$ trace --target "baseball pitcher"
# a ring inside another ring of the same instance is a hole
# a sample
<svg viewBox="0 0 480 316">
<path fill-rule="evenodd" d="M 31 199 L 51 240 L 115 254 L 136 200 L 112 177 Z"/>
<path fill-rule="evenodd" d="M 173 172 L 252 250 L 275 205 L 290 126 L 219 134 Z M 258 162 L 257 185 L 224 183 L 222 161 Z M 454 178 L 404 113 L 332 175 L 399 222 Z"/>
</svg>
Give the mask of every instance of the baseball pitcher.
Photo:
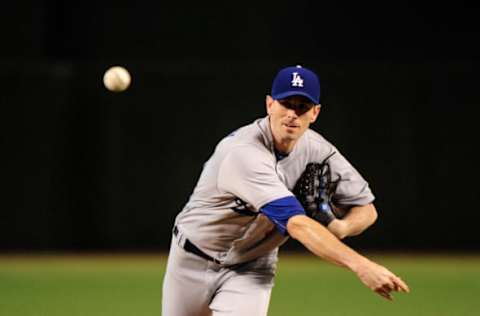
<svg viewBox="0 0 480 316">
<path fill-rule="evenodd" d="M 409 292 L 409 288 L 398 276 L 348 247 L 340 239 L 359 234 L 375 222 L 378 215 L 373 204 L 374 196 L 364 178 L 331 143 L 308 127 L 317 119 L 320 112 L 320 86 L 317 74 L 306 68 L 297 66 L 281 69 L 273 80 L 272 89 L 265 102 L 268 115 L 231 133 L 218 143 L 213 154 L 206 163 L 196 186 L 184 208 L 176 217 L 163 287 L 162 312 L 164 316 L 229 315 L 267 315 L 268 308 L 276 267 L 278 248 L 291 236 L 317 256 L 353 271 L 363 284 L 386 299 L 391 299 L 393 291 Z"/>
</svg>

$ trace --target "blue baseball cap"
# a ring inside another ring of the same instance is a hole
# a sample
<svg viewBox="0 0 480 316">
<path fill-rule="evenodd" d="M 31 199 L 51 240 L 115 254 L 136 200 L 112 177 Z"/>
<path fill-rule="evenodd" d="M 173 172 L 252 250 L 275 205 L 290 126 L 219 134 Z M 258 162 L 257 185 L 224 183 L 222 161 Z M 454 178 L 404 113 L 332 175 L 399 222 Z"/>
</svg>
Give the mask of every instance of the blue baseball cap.
<svg viewBox="0 0 480 316">
<path fill-rule="evenodd" d="M 320 104 L 320 83 L 317 75 L 312 71 L 299 65 L 281 69 L 276 76 L 273 81 L 271 94 L 274 99 L 282 99 L 296 95 L 304 96 L 316 104 Z"/>
</svg>

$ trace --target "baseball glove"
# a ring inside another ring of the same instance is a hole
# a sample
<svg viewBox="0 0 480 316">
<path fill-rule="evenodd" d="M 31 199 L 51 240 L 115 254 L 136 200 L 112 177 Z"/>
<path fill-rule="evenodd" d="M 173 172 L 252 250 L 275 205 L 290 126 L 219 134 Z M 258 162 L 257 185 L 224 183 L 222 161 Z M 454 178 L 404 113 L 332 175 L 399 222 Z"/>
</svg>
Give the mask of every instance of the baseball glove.
<svg viewBox="0 0 480 316">
<path fill-rule="evenodd" d="M 340 179 L 332 181 L 331 176 L 331 172 L 328 160 L 334 153 L 333 153 L 320 163 L 311 163 L 307 164 L 306 168 L 298 180 L 294 188 L 293 192 L 304 208 L 308 216 L 318 221 L 326 226 L 334 219 L 343 217 L 344 213 L 339 209 L 336 208 L 332 202 L 332 198 L 336 190 L 336 188 Z"/>
</svg>

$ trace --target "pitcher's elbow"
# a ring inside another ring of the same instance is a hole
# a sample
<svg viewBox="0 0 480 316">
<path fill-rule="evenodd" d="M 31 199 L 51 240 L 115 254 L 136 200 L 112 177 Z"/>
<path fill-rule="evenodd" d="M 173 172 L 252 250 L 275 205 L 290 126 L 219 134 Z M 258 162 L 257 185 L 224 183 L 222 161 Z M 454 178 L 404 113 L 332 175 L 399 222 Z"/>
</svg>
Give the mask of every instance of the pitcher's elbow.
<svg viewBox="0 0 480 316">
<path fill-rule="evenodd" d="M 287 223 L 287 230 L 290 236 L 294 239 L 298 240 L 299 236 L 304 229 L 305 227 L 306 221 L 309 218 L 305 215 L 295 215 L 291 217 L 290 217 Z"/>
<path fill-rule="evenodd" d="M 378 217 L 378 213 L 373 203 L 371 205 L 370 203 L 371 209 L 371 224 L 369 225 L 372 225 L 377 221 Z"/>
</svg>

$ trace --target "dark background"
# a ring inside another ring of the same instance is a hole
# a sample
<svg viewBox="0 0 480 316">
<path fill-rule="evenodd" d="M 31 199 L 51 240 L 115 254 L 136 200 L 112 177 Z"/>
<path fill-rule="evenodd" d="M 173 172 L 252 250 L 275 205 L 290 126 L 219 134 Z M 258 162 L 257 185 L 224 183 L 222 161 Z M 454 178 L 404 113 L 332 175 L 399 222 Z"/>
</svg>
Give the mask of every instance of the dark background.
<svg viewBox="0 0 480 316">
<path fill-rule="evenodd" d="M 220 139 L 235 129 L 265 114 L 264 99 L 269 92 L 272 78 L 281 67 L 301 64 L 316 71 L 321 79 L 322 112 L 314 128 L 336 145 L 369 182 L 377 198 L 376 203 L 380 216 L 378 222 L 364 234 L 347 242 L 358 248 L 385 250 L 480 250 L 476 147 L 478 143 L 479 71 L 479 10 L 474 4 L 463 2 L 444 4 L 420 5 L 413 2 L 374 4 L 321 1 L 300 2 L 284 1 L 247 3 L 163 2 L 85 2 L 70 4 L 58 0 L 3 4 L 0 10 L 1 157 L 0 251 L 58 250 L 80 251 L 111 250 L 159 250 L 168 247 L 173 219 L 188 199 L 204 162 Z M 103 72 L 112 65 L 123 65 L 131 72 L 133 79 L 130 89 L 120 95 L 107 91 L 102 84 Z M 286 247 L 297 248 L 298 244 L 291 242 Z"/>
</svg>

